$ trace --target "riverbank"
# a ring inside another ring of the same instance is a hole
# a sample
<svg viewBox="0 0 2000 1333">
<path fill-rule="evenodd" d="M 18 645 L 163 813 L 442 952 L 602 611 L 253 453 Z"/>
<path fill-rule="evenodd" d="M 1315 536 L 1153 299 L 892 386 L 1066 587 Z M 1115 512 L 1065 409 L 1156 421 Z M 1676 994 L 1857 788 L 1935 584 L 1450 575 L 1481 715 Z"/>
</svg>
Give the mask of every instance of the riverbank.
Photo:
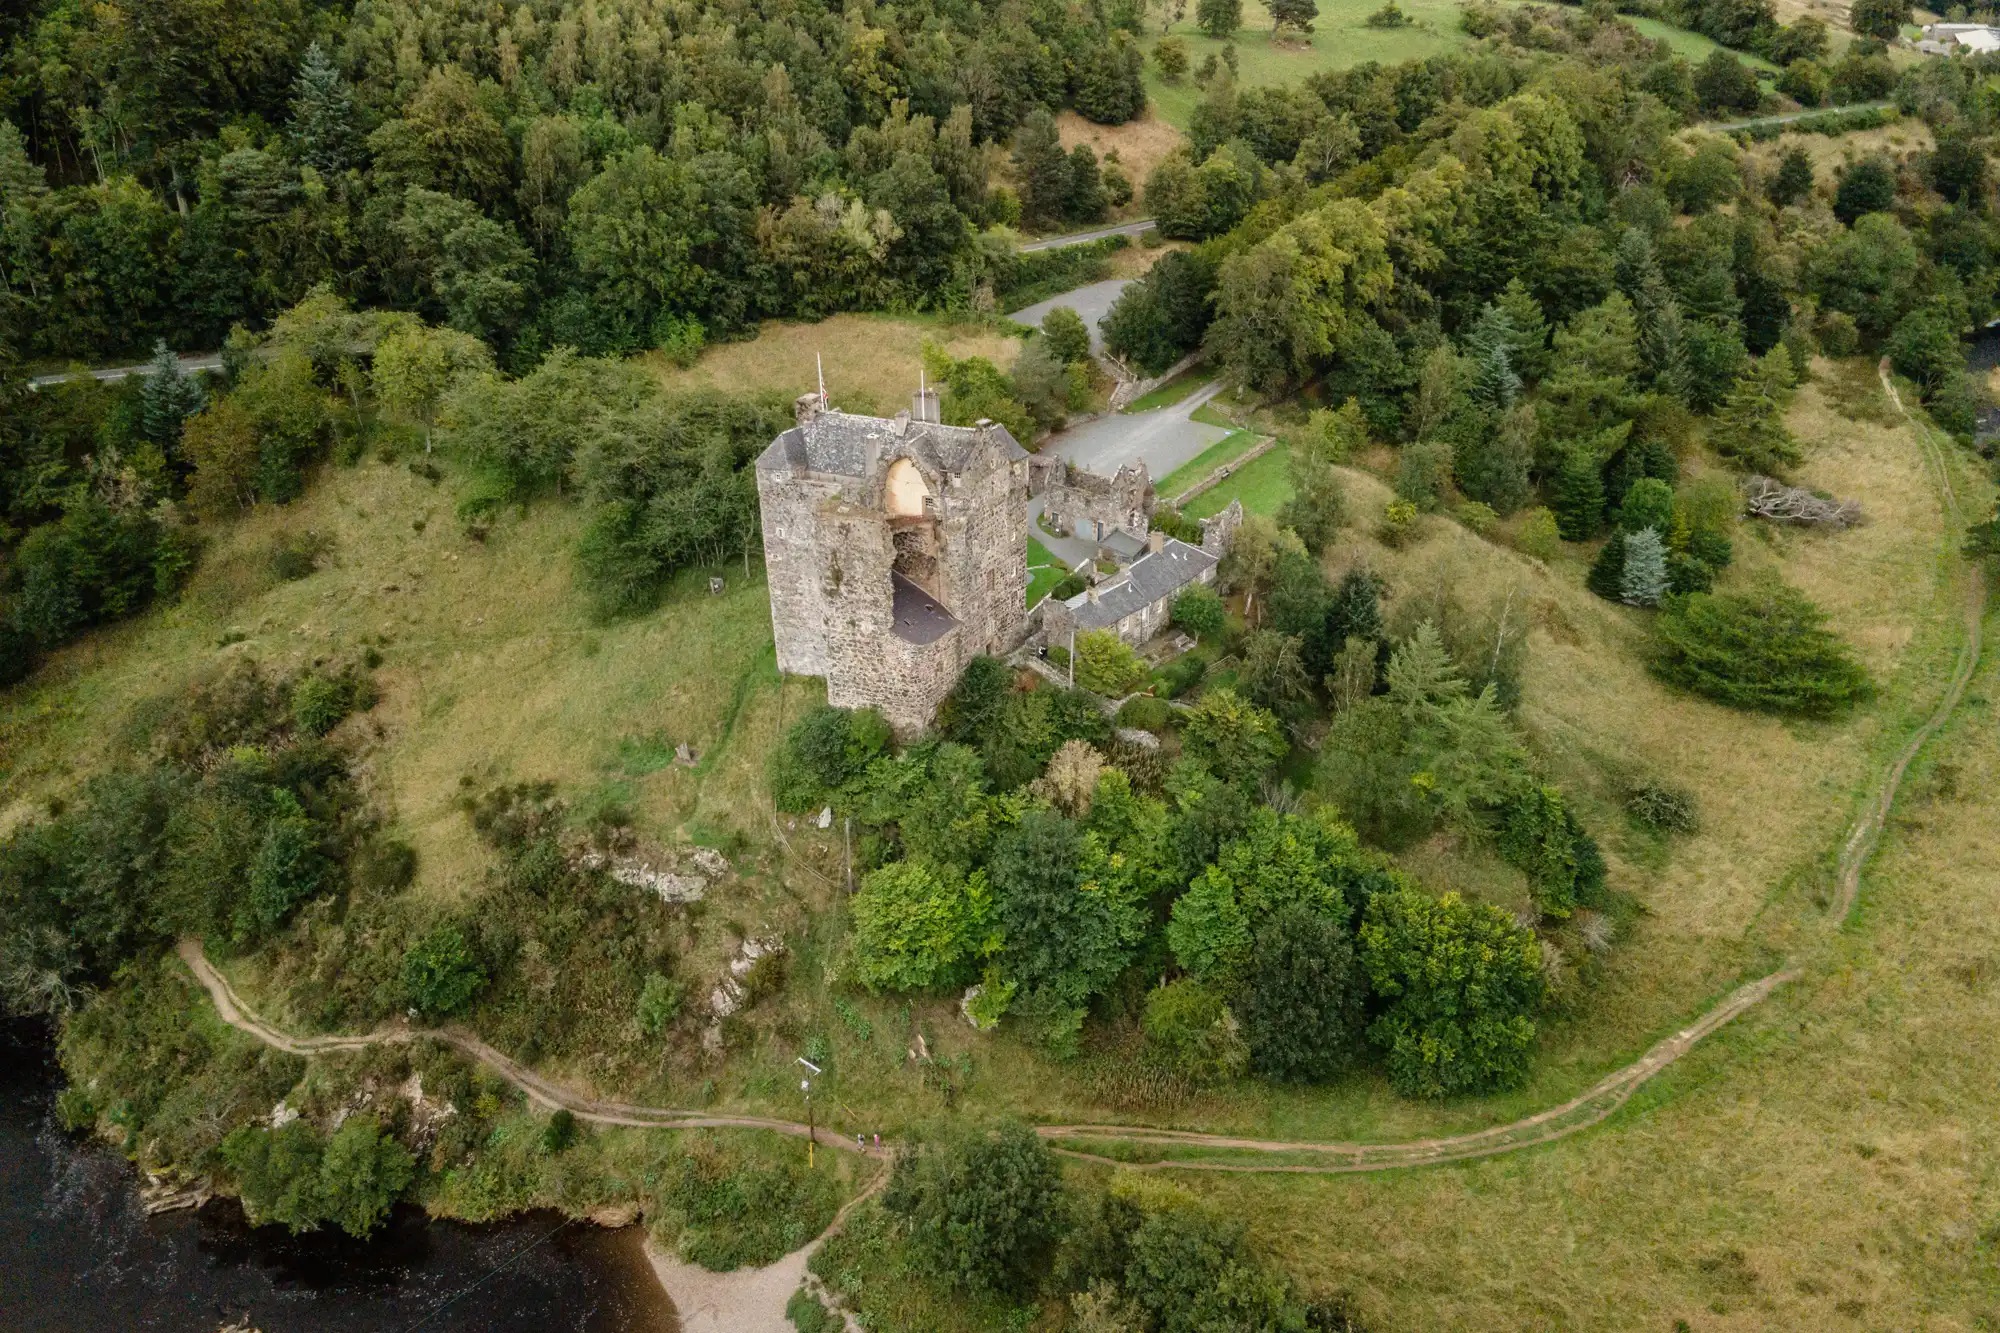
<svg viewBox="0 0 2000 1333">
<path fill-rule="evenodd" d="M 420 1330 L 427 1333 L 677 1333 L 677 1317 L 647 1261 L 641 1227 L 606 1229 L 544 1210 L 481 1226 L 437 1221 L 411 1206 L 398 1207 L 380 1233 L 363 1243 L 331 1231 L 292 1236 L 281 1227 L 251 1227 L 234 1199 L 215 1198 L 198 1209 L 147 1216 L 140 1205 L 134 1168 L 109 1147 L 64 1133 L 52 1113 L 60 1079 L 45 1028 L 18 1022 L 0 1025 L 0 1327 L 11 1333 L 201 1333 L 241 1320 L 265 1333 L 352 1333 L 355 1329 Z"/>
</svg>

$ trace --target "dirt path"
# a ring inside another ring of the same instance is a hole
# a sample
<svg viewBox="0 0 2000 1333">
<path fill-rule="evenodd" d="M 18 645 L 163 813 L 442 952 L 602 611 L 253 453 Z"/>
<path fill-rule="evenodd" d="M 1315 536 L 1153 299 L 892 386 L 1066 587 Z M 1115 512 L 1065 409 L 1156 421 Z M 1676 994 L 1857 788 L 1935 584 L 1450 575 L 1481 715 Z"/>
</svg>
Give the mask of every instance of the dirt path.
<svg viewBox="0 0 2000 1333">
<path fill-rule="evenodd" d="M 1092 1143 L 1324 1158 L 1302 1162 L 1171 1160 L 1123 1163 L 1137 1168 L 1247 1172 L 1345 1173 L 1424 1166 L 1491 1156 L 1553 1141 L 1600 1123 L 1625 1104 L 1633 1092 L 1709 1036 L 1803 973 L 1799 959 L 1786 967 L 1738 988 L 1687 1026 L 1565 1103 L 1508 1124 L 1465 1134 L 1397 1143 L 1282 1141 L 1127 1125 L 1045 1125 L 1037 1130 L 1066 1156 L 1123 1162 L 1113 1151 L 1090 1151 Z M 182 940 L 178 952 L 210 995 L 224 1021 L 278 1049 L 304 1055 L 431 1038 L 451 1045 L 521 1089 L 536 1104 L 600 1124 L 684 1129 L 711 1127 L 756 1128 L 805 1137 L 808 1127 L 794 1122 L 751 1116 L 713 1116 L 698 1110 L 650 1107 L 595 1098 L 534 1073 L 463 1029 L 396 1026 L 360 1036 L 293 1037 L 253 1014 L 205 957 L 197 940 Z M 1941 699 L 1895 757 L 1843 843 L 1837 865 L 1838 898 L 1825 919 L 1832 929 L 1844 925 L 1858 899 L 1862 872 L 1879 840 L 1908 768 L 1926 744 L 1955 712 L 1980 660 L 1986 590 L 1980 574 L 1972 571 L 1965 600 L 1965 633 L 1954 672 Z M 1905 409 L 1884 363 L 1879 369 L 1884 389 L 1910 426 L 1935 476 L 1948 523 L 1962 527 L 1963 519 L 1946 456 L 1931 432 Z M 833 1132 L 823 1142 L 842 1151 L 881 1157 Z"/>
</svg>

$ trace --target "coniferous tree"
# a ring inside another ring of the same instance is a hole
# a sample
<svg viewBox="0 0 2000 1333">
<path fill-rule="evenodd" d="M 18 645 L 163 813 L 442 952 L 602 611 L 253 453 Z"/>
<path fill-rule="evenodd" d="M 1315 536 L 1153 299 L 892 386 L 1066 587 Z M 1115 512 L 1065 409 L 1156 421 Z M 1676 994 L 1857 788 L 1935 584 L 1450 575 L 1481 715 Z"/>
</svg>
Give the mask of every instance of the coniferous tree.
<svg viewBox="0 0 2000 1333">
<path fill-rule="evenodd" d="M 1519 336 L 1508 313 L 1497 304 L 1488 304 L 1471 330 L 1468 341 L 1473 376 L 1468 390 L 1475 401 L 1493 412 L 1505 412 L 1513 406 L 1522 387 L 1521 378 L 1512 365 L 1513 348 Z"/>
<path fill-rule="evenodd" d="M 1781 343 L 1743 372 L 1717 414 L 1710 438 L 1716 450 L 1757 472 L 1776 473 L 1802 456 L 1785 423 L 1784 414 L 1792 394 L 1792 367 L 1789 352 Z"/>
<path fill-rule="evenodd" d="M 1070 183 L 1066 212 L 1071 221 L 1085 223 L 1101 221 L 1106 213 L 1106 200 L 1096 154 L 1089 145 L 1080 143 L 1069 153 Z"/>
<path fill-rule="evenodd" d="M 1605 498 L 1600 465 L 1592 449 L 1573 445 L 1565 452 L 1555 479 L 1550 507 L 1554 511 L 1560 536 L 1569 541 L 1584 541 L 1594 537 L 1602 523 Z"/>
<path fill-rule="evenodd" d="M 146 437 L 163 448 L 172 448 L 179 440 L 183 424 L 206 404 L 206 394 L 201 384 L 183 366 L 163 339 L 157 343 L 140 391 L 142 428 Z"/>
<path fill-rule="evenodd" d="M 1519 278 L 1513 278 L 1494 303 L 1507 317 L 1514 336 L 1510 347 L 1512 368 L 1525 380 L 1538 381 L 1547 370 L 1550 329 L 1542 305 Z"/>
<path fill-rule="evenodd" d="M 43 169 L 28 156 L 23 136 L 10 120 L 0 119 L 0 289 L 37 300 L 41 296 L 43 259 L 42 246 L 46 207 L 50 194 Z"/>
<path fill-rule="evenodd" d="M 1467 437 L 1458 450 L 1454 465 L 1460 486 L 1469 497 L 1486 504 L 1502 515 L 1512 513 L 1527 501 L 1538 425 L 1532 404 L 1518 403 L 1492 427 Z"/>
<path fill-rule="evenodd" d="M 1614 601 L 1621 600 L 1627 544 L 1627 533 L 1615 530 L 1601 549 L 1586 578 L 1586 587 L 1598 596 Z"/>
<path fill-rule="evenodd" d="M 1785 152 L 1769 191 L 1771 199 L 1781 207 L 1796 203 L 1810 195 L 1816 183 L 1810 155 L 1801 147 L 1792 147 Z"/>
<path fill-rule="evenodd" d="M 1623 566 L 1620 577 L 1620 599 L 1630 605 L 1649 607 L 1658 606 L 1670 588 L 1664 546 L 1657 530 L 1647 526 L 1635 532 L 1625 540 Z"/>
<path fill-rule="evenodd" d="M 300 160 L 326 175 L 336 174 L 359 160 L 361 141 L 353 92 L 331 56 L 316 41 L 308 47 L 293 87 L 291 133 Z"/>
<path fill-rule="evenodd" d="M 1022 123 L 1015 135 L 1013 160 L 1020 180 L 1023 219 L 1032 225 L 1046 226 L 1059 224 L 1068 210 L 1072 186 L 1072 165 L 1070 157 L 1062 148 L 1054 118 L 1044 108 L 1036 108 Z"/>
<path fill-rule="evenodd" d="M 1380 602 L 1383 583 L 1366 568 L 1355 568 L 1346 573 L 1335 587 L 1326 618 L 1328 638 L 1335 644 L 1342 644 L 1353 637 L 1380 643 L 1386 638 Z"/>
</svg>

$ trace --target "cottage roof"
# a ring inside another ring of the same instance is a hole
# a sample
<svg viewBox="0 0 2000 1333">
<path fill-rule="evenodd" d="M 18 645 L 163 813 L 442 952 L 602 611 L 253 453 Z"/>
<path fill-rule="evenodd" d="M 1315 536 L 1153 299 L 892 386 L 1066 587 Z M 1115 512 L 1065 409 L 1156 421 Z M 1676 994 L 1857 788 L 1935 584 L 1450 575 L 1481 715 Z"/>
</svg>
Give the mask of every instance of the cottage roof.
<svg viewBox="0 0 2000 1333">
<path fill-rule="evenodd" d="M 869 477 L 885 452 L 906 452 L 943 473 L 963 473 L 982 446 L 982 433 L 979 427 L 953 426 L 912 420 L 907 417 L 887 419 L 828 409 L 781 433 L 757 460 L 758 471 L 776 472 L 800 469 L 855 478 Z M 1028 456 L 1004 426 L 996 423 L 987 428 L 991 440 L 999 442 L 1001 459 L 1011 461 Z"/>
<path fill-rule="evenodd" d="M 1218 565 L 1217 555 L 1170 537 L 1160 550 L 1140 558 L 1117 580 L 1099 587 L 1097 601 L 1091 601 L 1088 591 L 1065 602 L 1079 629 L 1092 630 L 1113 626 L 1126 617 L 1171 596 Z"/>
</svg>

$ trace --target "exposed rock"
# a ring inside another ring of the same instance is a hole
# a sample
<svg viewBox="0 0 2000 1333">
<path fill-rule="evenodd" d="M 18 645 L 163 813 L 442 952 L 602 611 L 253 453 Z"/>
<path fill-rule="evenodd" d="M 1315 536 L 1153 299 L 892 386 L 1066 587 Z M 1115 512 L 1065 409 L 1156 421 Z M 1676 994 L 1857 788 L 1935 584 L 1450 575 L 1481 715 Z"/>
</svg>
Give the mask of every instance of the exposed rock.
<svg viewBox="0 0 2000 1333">
<path fill-rule="evenodd" d="M 620 1228 L 631 1225 L 638 1220 L 641 1211 L 637 1204 L 628 1203 L 600 1207 L 586 1214 L 588 1220 L 597 1226 L 609 1228 Z"/>
<path fill-rule="evenodd" d="M 270 1129 L 278 1129 L 298 1119 L 301 1113 L 282 1100 L 273 1108 L 267 1119 Z"/>
<path fill-rule="evenodd" d="M 730 862 L 717 850 L 705 847 L 697 847 L 690 852 L 689 859 L 704 872 L 713 878 L 719 879 L 729 874 L 732 868 Z"/>
<path fill-rule="evenodd" d="M 199 1208 L 213 1196 L 212 1184 L 205 1178 L 182 1180 L 173 1172 L 148 1171 L 146 1184 L 139 1189 L 139 1197 L 143 1212 L 149 1216 L 174 1211 Z"/>
<path fill-rule="evenodd" d="M 825 806 L 822 810 L 816 820 L 817 827 L 823 830 L 829 829 L 833 821 L 833 812 L 830 806 Z"/>
<path fill-rule="evenodd" d="M 1145 729 L 1120 727 L 1115 729 L 1115 736 L 1121 742 L 1134 747 L 1147 750 L 1159 749 L 1160 741 L 1157 735 Z"/>
</svg>

